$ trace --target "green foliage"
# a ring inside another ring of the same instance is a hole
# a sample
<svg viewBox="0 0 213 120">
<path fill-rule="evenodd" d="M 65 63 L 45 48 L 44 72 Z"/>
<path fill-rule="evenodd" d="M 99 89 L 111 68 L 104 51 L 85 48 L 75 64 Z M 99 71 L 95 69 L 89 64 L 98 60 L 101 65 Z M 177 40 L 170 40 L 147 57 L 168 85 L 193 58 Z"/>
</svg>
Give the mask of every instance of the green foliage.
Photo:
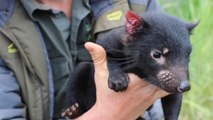
<svg viewBox="0 0 213 120">
<path fill-rule="evenodd" d="M 175 0 L 177 1 L 171 0 L 159 0 L 161 6 L 166 13 L 172 14 L 188 21 L 195 22 L 200 20 L 200 24 L 195 28 L 191 37 L 191 41 L 193 46 L 193 51 L 191 55 L 190 70 L 190 77 L 192 88 L 189 92 L 184 94 L 184 98 L 182 106 L 182 112 L 181 110 L 180 120 L 213 120 L 213 12 L 213 0 Z"/>
</svg>

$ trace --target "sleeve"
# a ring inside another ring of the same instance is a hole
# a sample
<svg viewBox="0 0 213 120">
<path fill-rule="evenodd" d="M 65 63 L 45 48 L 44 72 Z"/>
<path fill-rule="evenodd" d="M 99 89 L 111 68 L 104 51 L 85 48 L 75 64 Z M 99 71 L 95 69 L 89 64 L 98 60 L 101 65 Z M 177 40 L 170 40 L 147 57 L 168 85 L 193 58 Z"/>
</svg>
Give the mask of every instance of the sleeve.
<svg viewBox="0 0 213 120">
<path fill-rule="evenodd" d="M 5 119 L 20 120 L 25 120 L 26 113 L 26 109 L 24 104 L 22 102 L 20 94 L 20 87 L 17 81 L 13 72 L 4 64 L 3 60 L 0 59 L 0 118 L 1 120 Z"/>
</svg>

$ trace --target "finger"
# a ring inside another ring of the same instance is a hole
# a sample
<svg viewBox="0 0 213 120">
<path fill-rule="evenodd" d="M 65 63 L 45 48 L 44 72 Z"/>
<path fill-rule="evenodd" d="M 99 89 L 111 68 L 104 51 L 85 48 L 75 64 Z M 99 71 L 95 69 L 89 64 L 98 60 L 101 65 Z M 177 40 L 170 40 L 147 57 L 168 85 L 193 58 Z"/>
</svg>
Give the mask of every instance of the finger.
<svg viewBox="0 0 213 120">
<path fill-rule="evenodd" d="M 97 44 L 91 42 L 87 42 L 85 45 L 86 48 L 89 52 L 92 58 L 94 64 L 95 70 L 95 80 L 98 80 L 104 78 L 108 78 L 108 70 L 107 66 L 106 53 L 104 49 L 104 48 Z"/>
<path fill-rule="evenodd" d="M 142 96 L 141 94 L 142 97 L 144 93 L 148 93 L 146 95 L 147 99 L 150 99 L 151 98 L 155 100 L 163 97 L 168 95 L 169 93 L 154 85 L 148 82 L 143 79 L 140 78 L 136 75 L 131 73 L 127 74 L 129 75 L 130 81 L 129 87 L 133 88 L 131 89 L 136 89 L 136 90 L 141 88 L 142 89 L 141 92 Z"/>
<path fill-rule="evenodd" d="M 91 42 L 87 42 L 86 44 L 85 42 L 85 46 L 86 48 L 89 52 L 92 58 L 94 64 L 96 68 L 100 68 L 99 67 L 101 68 L 106 66 L 106 53 L 104 49 L 104 48 L 97 44 Z"/>
<path fill-rule="evenodd" d="M 128 74 L 130 81 L 129 86 L 137 87 L 142 88 L 140 87 L 144 87 L 150 84 L 151 83 L 149 83 L 143 79 L 132 73 L 128 73 Z"/>
<path fill-rule="evenodd" d="M 167 92 L 159 88 L 159 89 L 155 95 L 156 95 L 156 99 L 158 99 L 166 96 L 170 94 L 170 93 Z"/>
</svg>

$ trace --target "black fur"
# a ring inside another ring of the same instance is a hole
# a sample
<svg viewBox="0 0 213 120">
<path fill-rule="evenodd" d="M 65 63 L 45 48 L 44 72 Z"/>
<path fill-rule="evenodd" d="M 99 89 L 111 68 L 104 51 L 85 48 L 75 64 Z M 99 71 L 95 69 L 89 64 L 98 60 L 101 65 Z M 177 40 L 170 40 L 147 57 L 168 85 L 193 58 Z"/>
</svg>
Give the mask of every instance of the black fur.
<svg viewBox="0 0 213 120">
<path fill-rule="evenodd" d="M 128 85 L 128 77 L 126 73 L 134 73 L 140 77 L 151 83 L 156 85 L 172 94 L 162 99 L 162 103 L 164 111 L 164 116 L 166 120 L 177 120 L 181 106 L 182 92 L 186 91 L 190 89 L 190 87 L 188 83 L 189 79 L 188 66 L 189 60 L 189 56 L 191 52 L 191 46 L 189 38 L 191 31 L 197 24 L 190 24 L 182 21 L 175 17 L 173 17 L 160 13 L 143 13 L 141 19 L 142 17 L 142 26 L 135 33 L 130 35 L 126 31 L 125 27 L 122 27 L 111 30 L 101 34 L 97 39 L 97 43 L 104 47 L 107 52 L 109 75 L 109 87 L 117 92 L 127 89 Z M 95 94 L 94 76 L 94 71 L 93 64 L 88 62 L 81 62 L 76 68 L 69 83 L 67 92 L 70 106 L 76 103 L 79 103 L 78 113 L 72 116 L 73 118 L 78 116 L 90 109 L 92 105 L 94 105 L 96 97 Z"/>
</svg>

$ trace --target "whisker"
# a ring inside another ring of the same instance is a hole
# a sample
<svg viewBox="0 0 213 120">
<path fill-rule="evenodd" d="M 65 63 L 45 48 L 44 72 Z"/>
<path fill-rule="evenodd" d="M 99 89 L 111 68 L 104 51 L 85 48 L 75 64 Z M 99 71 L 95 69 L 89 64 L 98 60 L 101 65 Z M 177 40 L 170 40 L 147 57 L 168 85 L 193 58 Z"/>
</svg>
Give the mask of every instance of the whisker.
<svg viewBox="0 0 213 120">
<path fill-rule="evenodd" d="M 134 46 L 143 46 L 147 47 L 154 46 L 161 46 L 163 45 L 155 44 L 135 44 L 132 46 L 136 47 Z"/>
<path fill-rule="evenodd" d="M 133 54 L 133 52 L 132 51 L 128 51 L 118 50 L 106 50 L 107 53 L 111 53 L 113 52 L 117 53 L 115 52 L 119 53 L 123 54 L 121 53 L 126 54 Z"/>
<path fill-rule="evenodd" d="M 118 61 L 127 60 L 131 60 L 135 57 L 128 57 L 116 58 L 111 57 L 107 58 L 107 60 L 112 61 Z"/>
<path fill-rule="evenodd" d="M 131 61 L 127 61 L 119 63 L 119 65 L 121 65 L 130 64 L 135 62 L 135 60 L 129 60 Z"/>
<path fill-rule="evenodd" d="M 135 44 L 132 46 L 140 46 L 138 45 L 143 46 L 149 46 L 146 44 Z"/>
<path fill-rule="evenodd" d="M 197 41 L 193 41 L 192 46 L 193 46 L 199 43 L 200 42 L 202 41 L 200 40 L 195 40 Z"/>
<path fill-rule="evenodd" d="M 190 73 L 190 75 L 192 83 L 195 83 L 196 86 L 200 86 L 200 84 L 197 76 L 195 75 L 197 74 Z"/>
<path fill-rule="evenodd" d="M 194 79 L 191 80 L 192 82 L 193 83 L 198 87 L 201 85 Z"/>
<path fill-rule="evenodd" d="M 109 64 L 115 65 L 119 65 L 119 66 L 123 65 L 130 64 L 135 62 L 135 60 L 128 60 L 130 61 L 119 62 L 115 63 L 111 63 Z"/>
<path fill-rule="evenodd" d="M 106 50 L 106 52 L 119 52 L 121 53 L 128 52 L 123 50 L 117 49 L 112 49 L 110 50 Z"/>
</svg>

